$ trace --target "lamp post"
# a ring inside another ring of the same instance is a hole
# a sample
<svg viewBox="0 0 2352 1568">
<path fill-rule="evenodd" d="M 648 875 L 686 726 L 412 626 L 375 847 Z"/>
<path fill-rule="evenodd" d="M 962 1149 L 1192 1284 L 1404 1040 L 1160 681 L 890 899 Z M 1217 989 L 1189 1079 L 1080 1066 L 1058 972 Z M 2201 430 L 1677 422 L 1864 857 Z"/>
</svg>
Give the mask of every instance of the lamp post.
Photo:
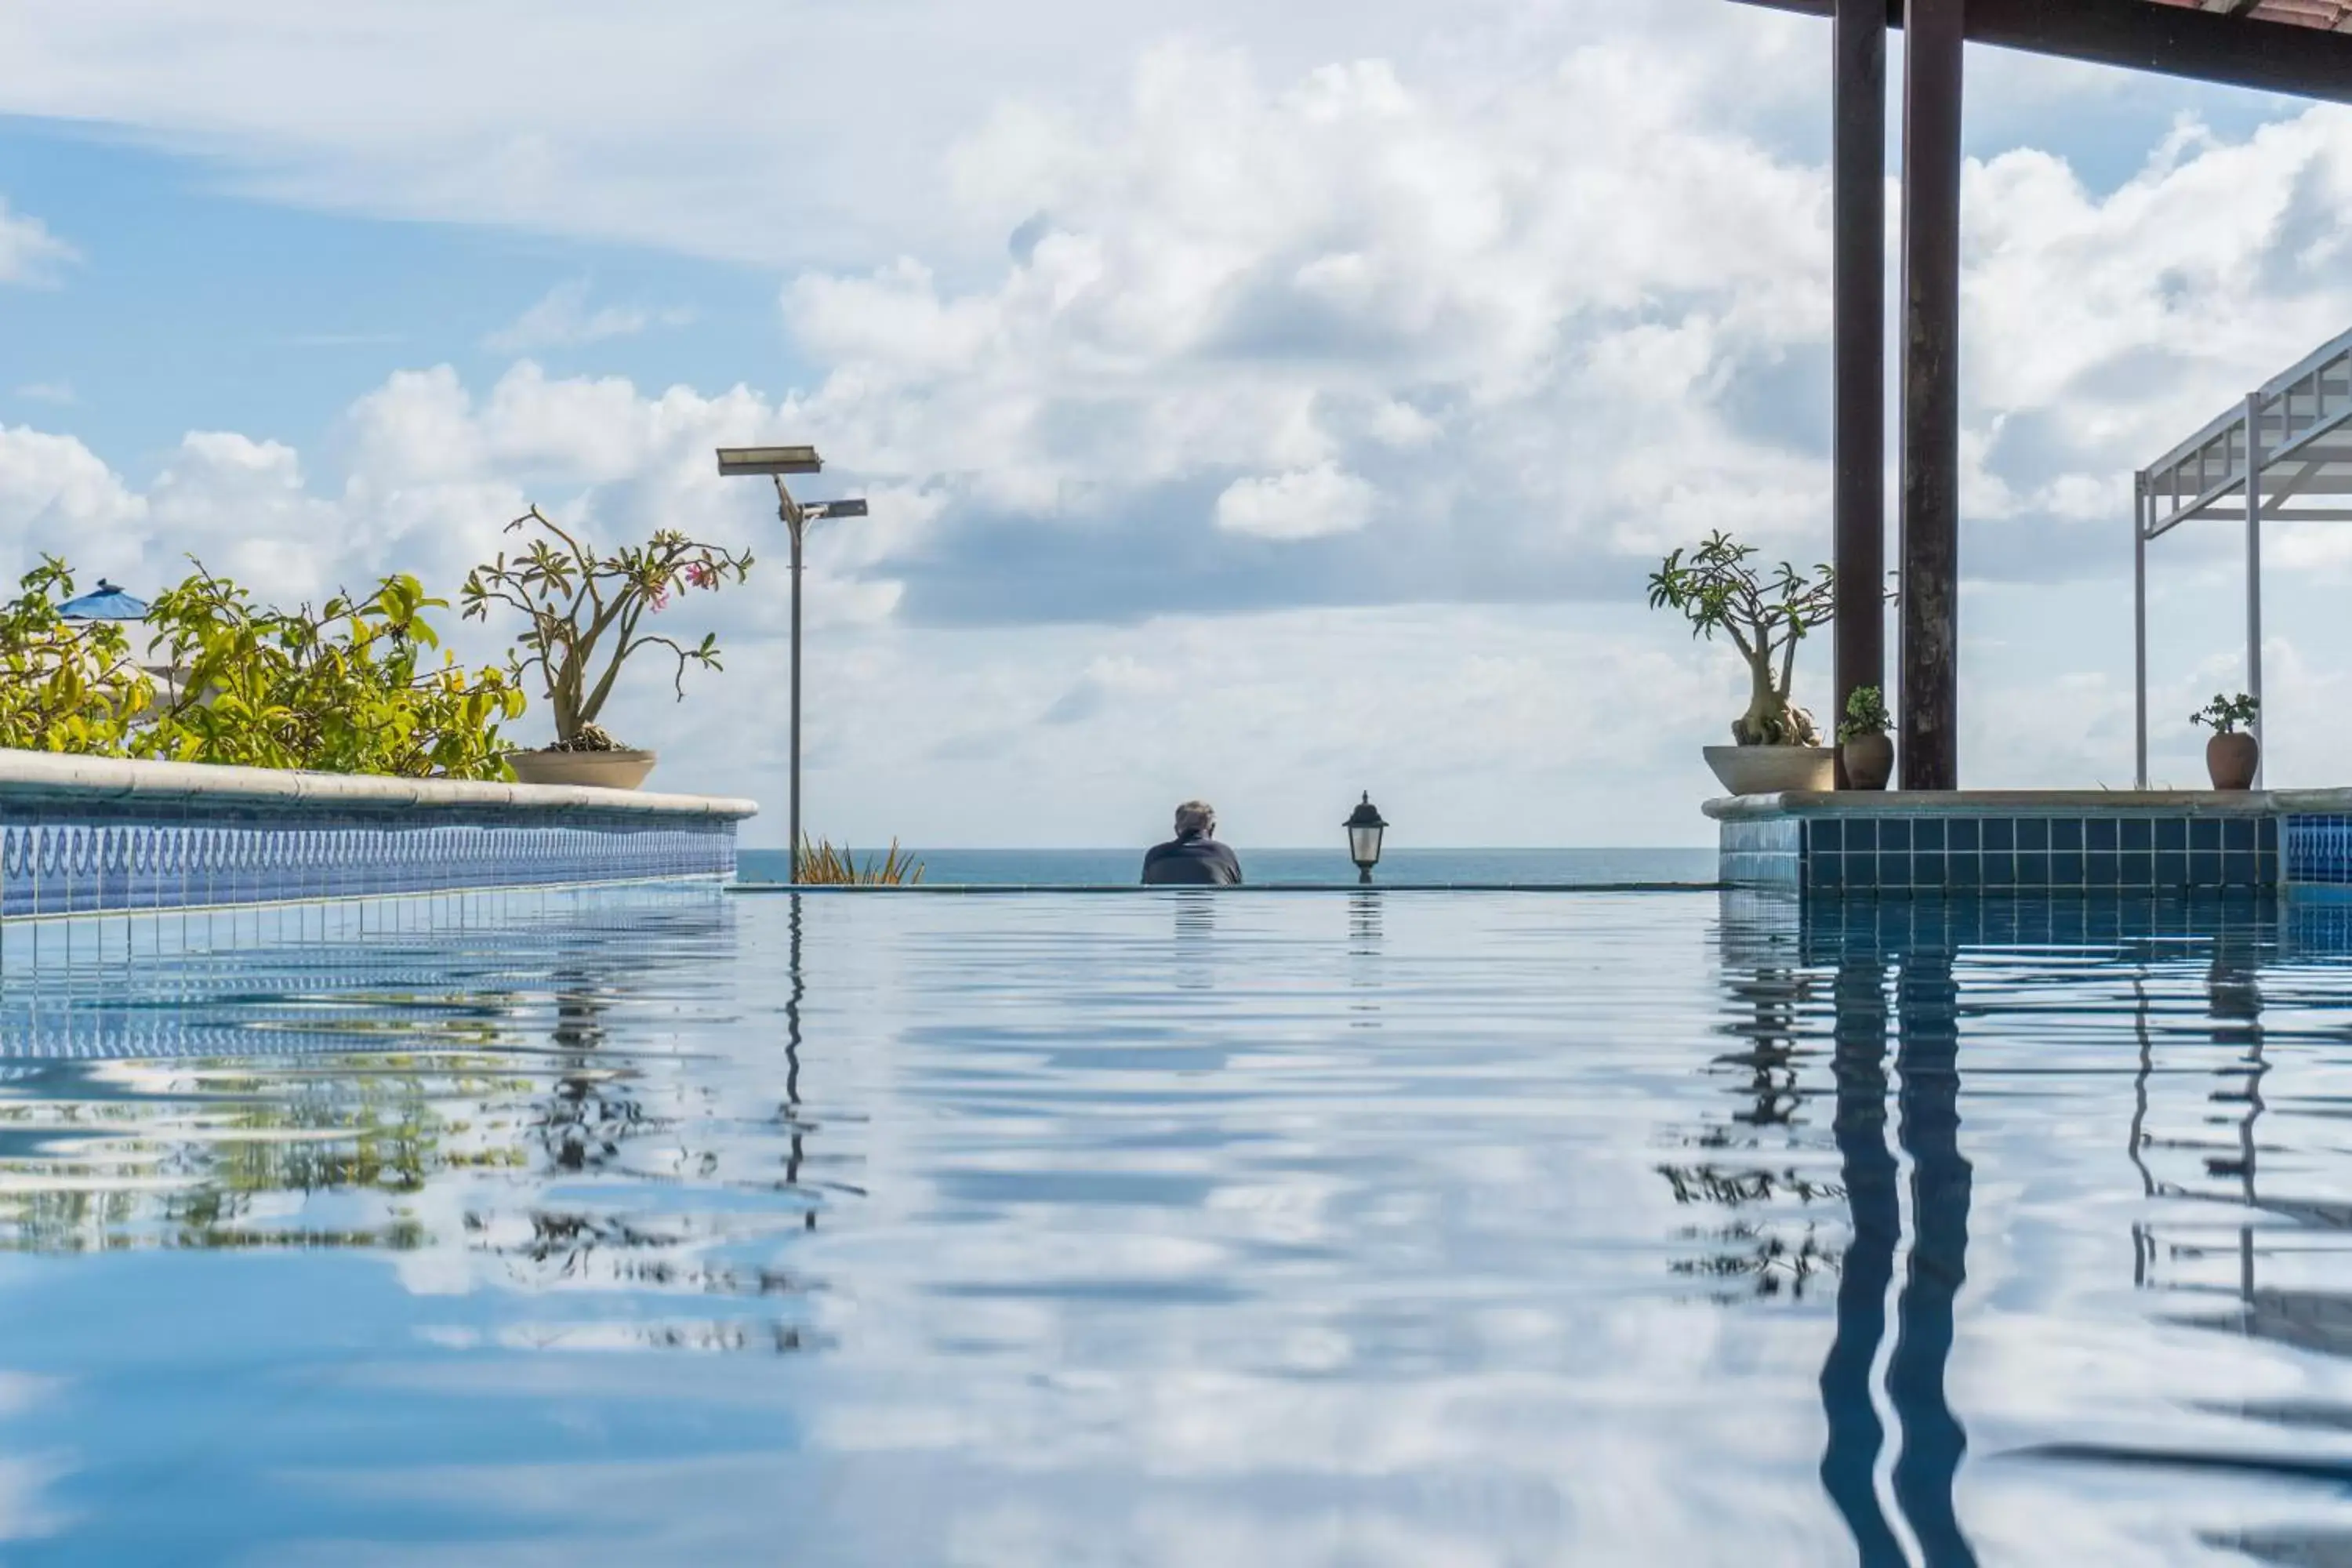
<svg viewBox="0 0 2352 1568">
<path fill-rule="evenodd" d="M 784 475 L 822 472 L 823 463 L 814 446 L 717 448 L 719 473 L 723 477 L 764 476 L 772 478 L 779 502 L 779 516 L 787 527 L 791 542 L 790 812 L 790 880 L 795 885 L 800 881 L 802 840 L 801 799 L 802 590 L 806 525 L 827 518 L 867 516 L 867 503 L 861 499 L 801 504 L 791 495 L 784 483 Z"/>
<path fill-rule="evenodd" d="M 1343 825 L 1348 834 L 1350 856 L 1360 871 L 1360 882 L 1369 885 L 1372 880 L 1372 870 L 1380 859 L 1384 829 L 1388 826 L 1366 792 Z"/>
</svg>

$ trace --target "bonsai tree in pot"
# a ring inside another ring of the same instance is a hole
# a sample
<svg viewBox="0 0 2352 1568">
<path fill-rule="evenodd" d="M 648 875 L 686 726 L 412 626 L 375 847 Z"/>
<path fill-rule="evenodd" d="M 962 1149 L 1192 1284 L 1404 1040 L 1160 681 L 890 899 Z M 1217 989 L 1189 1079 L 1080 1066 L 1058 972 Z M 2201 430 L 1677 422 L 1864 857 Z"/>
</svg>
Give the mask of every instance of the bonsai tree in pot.
<svg viewBox="0 0 2352 1568">
<path fill-rule="evenodd" d="M 1747 710 L 1730 725 L 1735 747 L 1706 747 L 1707 763 L 1733 794 L 1828 787 L 1832 762 L 1810 715 L 1790 701 L 1796 647 L 1810 632 L 1831 622 L 1835 613 L 1835 575 L 1830 565 L 1819 564 L 1807 575 L 1785 561 L 1769 575 L 1757 563 L 1758 551 L 1717 530 L 1695 549 L 1675 549 L 1649 578 L 1649 604 L 1682 614 L 1696 637 L 1712 639 L 1719 633 L 1728 637 L 1748 663 L 1751 688 Z"/>
<path fill-rule="evenodd" d="M 516 680 L 535 673 L 553 718 L 554 742 L 542 752 L 511 753 L 508 762 L 526 783 L 581 783 L 635 788 L 653 767 L 654 752 L 620 747 L 596 722 L 624 666 L 638 651 L 657 647 L 674 658 L 673 686 L 680 701 L 688 667 L 722 668 L 714 634 L 689 645 L 644 625 L 685 589 L 712 590 L 746 578 L 753 558 L 669 530 L 656 531 L 646 542 L 603 553 L 577 532 L 550 520 L 535 506 L 506 526 L 508 532 L 531 531 L 527 548 L 512 559 L 503 552 L 469 573 L 463 593 L 464 616 L 486 621 L 494 605 L 521 611 L 529 624 L 510 658 Z"/>
<path fill-rule="evenodd" d="M 1893 724 L 1879 687 L 1869 685 L 1857 687 L 1849 696 L 1845 715 L 1839 725 L 1838 737 L 1850 788 L 1860 790 L 1882 790 L 1886 786 L 1894 764 L 1894 747 L 1888 733 Z"/>
<path fill-rule="evenodd" d="M 2190 716 L 2190 722 L 2209 726 L 2214 731 L 2207 744 L 2207 764 L 2213 789 L 2223 791 L 2241 791 L 2250 788 L 2259 767 L 2260 752 L 2257 738 L 2239 727 L 2252 725 L 2259 713 L 2260 700 L 2242 692 L 2232 698 L 2218 693 L 2206 707 Z"/>
</svg>

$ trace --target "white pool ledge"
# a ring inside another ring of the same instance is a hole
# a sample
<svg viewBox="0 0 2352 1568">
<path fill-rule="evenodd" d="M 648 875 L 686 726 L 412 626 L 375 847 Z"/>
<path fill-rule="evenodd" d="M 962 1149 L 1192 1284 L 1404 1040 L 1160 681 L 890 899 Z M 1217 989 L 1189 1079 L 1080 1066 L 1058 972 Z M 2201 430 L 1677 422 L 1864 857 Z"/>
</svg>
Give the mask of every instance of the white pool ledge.
<svg viewBox="0 0 2352 1568">
<path fill-rule="evenodd" d="M 467 808 L 560 816 L 570 813 L 738 820 L 756 816 L 759 805 L 750 799 L 582 787 L 359 775 L 86 756 L 0 749 L 0 810 L 18 802 L 53 805 L 71 802 L 267 805 L 299 809 L 307 803 L 336 810 Z"/>
</svg>

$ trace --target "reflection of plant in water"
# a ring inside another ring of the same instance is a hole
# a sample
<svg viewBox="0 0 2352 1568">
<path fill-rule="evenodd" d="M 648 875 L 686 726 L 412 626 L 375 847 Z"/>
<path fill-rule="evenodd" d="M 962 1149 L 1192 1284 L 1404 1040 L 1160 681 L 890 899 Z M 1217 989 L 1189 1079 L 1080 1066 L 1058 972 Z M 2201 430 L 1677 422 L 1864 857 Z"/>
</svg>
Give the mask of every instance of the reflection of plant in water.
<svg viewBox="0 0 2352 1568">
<path fill-rule="evenodd" d="M 1712 1299 L 1726 1303 L 1759 1299 L 1802 1299 L 1810 1280 L 1840 1268 L 1843 1249 L 1821 1243 L 1810 1211 L 1816 1205 L 1843 1205 L 1843 1184 L 1807 1177 L 1795 1168 L 1704 1160 L 1656 1166 L 1678 1206 L 1707 1205 L 1735 1212 L 1725 1224 L 1684 1227 L 1675 1239 L 1703 1248 L 1697 1256 L 1675 1258 L 1668 1267 L 1677 1276 L 1721 1282 L 1749 1280 L 1750 1289 L 1711 1291 Z M 1780 1129 L 1779 1147 L 1798 1148 L 1809 1096 L 1801 1081 L 1802 1065 L 1820 1051 L 1808 1042 L 1809 1015 L 1818 997 L 1818 978 L 1769 950 L 1726 955 L 1727 1003 L 1739 1047 L 1713 1057 L 1709 1075 L 1737 1079 L 1728 1089 L 1736 1105 L 1687 1131 L 1681 1142 L 1690 1150 L 1767 1157 L 1770 1129 Z"/>
<path fill-rule="evenodd" d="M 1677 1203 L 1710 1202 L 1734 1207 L 1751 1203 L 1768 1202 L 1782 1195 L 1806 1205 L 1818 1201 L 1843 1202 L 1846 1193 L 1840 1184 L 1811 1181 L 1792 1169 L 1778 1173 L 1762 1169 L 1726 1171 L 1712 1165 L 1662 1165 L 1656 1168 L 1668 1181 Z"/>
<path fill-rule="evenodd" d="M 1809 1217 L 1802 1222 L 1801 1235 L 1790 1237 L 1793 1226 L 1744 1215 L 1720 1227 L 1692 1226 L 1678 1233 L 1679 1239 L 1708 1247 L 1702 1257 L 1673 1259 L 1668 1268 L 1677 1275 L 1722 1279 L 1750 1279 L 1754 1297 L 1802 1299 L 1807 1284 L 1817 1274 L 1839 1269 L 1843 1249 L 1823 1246 L 1816 1238 L 1816 1222 Z M 1727 1170 L 1710 1164 L 1681 1165 L 1658 1165 L 1678 1205 L 1712 1205 L 1737 1210 L 1752 1205 L 1843 1203 L 1846 1194 L 1840 1184 L 1811 1180 L 1793 1169 L 1776 1171 L 1759 1168 Z M 1716 1300 L 1728 1303 L 1743 1299 L 1738 1293 L 1717 1294 Z"/>
<path fill-rule="evenodd" d="M 1797 971 L 1765 969 L 1729 986 L 1734 997 L 1750 1015 L 1735 1026 L 1746 1047 L 1715 1058 L 1715 1066 L 1747 1071 L 1748 1078 L 1745 1091 L 1752 1102 L 1748 1108 L 1733 1113 L 1733 1121 L 1759 1128 L 1794 1125 L 1804 1100 L 1798 1082 L 1800 1056 L 1798 1044 L 1801 1016 L 1815 997 L 1811 978 Z"/>
<path fill-rule="evenodd" d="M 341 1058 L 331 1086 L 287 1079 L 194 1070 L 194 1113 L 158 1126 L 156 1101 L 146 1095 L 79 1103 L 48 1100 L 0 1107 L 0 1128 L 14 1123 L 68 1157 L 42 1159 L 34 1169 L 44 1184 L 20 1192 L 0 1209 L 0 1247 L 28 1251 L 76 1251 L 152 1245 L 196 1247 L 352 1245 L 413 1247 L 425 1238 L 397 1215 L 377 1231 L 255 1226 L 256 1201 L 277 1195 L 362 1190 L 393 1195 L 416 1193 L 439 1170 L 521 1164 L 521 1150 L 480 1141 L 470 1120 L 454 1119 L 443 1109 L 453 1101 L 482 1105 L 496 1096 L 527 1090 L 529 1081 L 496 1077 L 458 1060 L 404 1055 Z M 180 1078 L 150 1092 L 188 1103 L 191 1088 Z M 136 1172 L 147 1192 L 123 1186 L 125 1172 Z"/>
<path fill-rule="evenodd" d="M 1773 1299 L 1786 1292 L 1791 1300 L 1801 1300 L 1815 1276 L 1838 1272 L 1843 1260 L 1842 1251 L 1819 1245 L 1813 1226 L 1808 1223 L 1801 1238 L 1793 1243 L 1763 1226 L 1740 1223 L 1712 1231 L 1691 1230 L 1682 1233 L 1686 1239 L 1704 1242 L 1716 1248 L 1701 1258 L 1675 1259 L 1668 1267 L 1678 1275 L 1729 1280 L 1745 1278 L 1751 1280 L 1754 1298 Z M 1729 1305 L 1748 1298 L 1738 1291 L 1717 1293 L 1715 1300 Z"/>
<path fill-rule="evenodd" d="M 691 1184 L 719 1175 L 719 1148 L 675 1149 L 676 1133 L 648 1160 L 642 1135 L 676 1125 L 646 1104 L 643 1064 L 612 1018 L 657 971 L 701 961 L 708 928 L 675 919 L 650 956 L 643 918 L 628 916 L 609 949 L 587 945 L 595 929 L 567 928 L 562 951 L 522 991 L 433 986 L 431 958 L 372 949 L 366 961 L 303 959 L 282 988 L 244 973 L 226 995 L 193 983 L 169 1001 L 183 1038 L 221 1041 L 218 1057 L 30 1062 L 0 1079 L 0 1170 L 14 1180 L 0 1199 L 0 1249 L 58 1253 L 147 1247 L 463 1249 L 526 1289 L 582 1287 L 643 1297 L 646 1321 L 548 1324 L 546 1341 L 720 1350 L 797 1350 L 820 1342 L 804 1311 L 811 1285 L 737 1250 L 761 1232 L 814 1223 L 814 1211 L 732 1209 L 724 1227 L 688 1214 L 647 1212 L 629 1189 L 608 1201 L 533 1206 L 551 1177 L 577 1192 L 641 1164 Z M 783 1181 L 795 1187 L 813 1121 L 801 1113 L 797 1005 L 786 1052 L 784 1104 L 763 1141 L 790 1149 Z M 11 992 L 9 1017 L 49 1012 L 69 1036 L 75 1010 L 121 1005 L 79 980 L 47 997 Z M 766 1302 L 751 1316 L 665 1319 L 660 1299 Z M 460 1234 L 450 1235 L 420 1194 L 467 1194 Z M 467 1172 L 530 1173 L 525 1181 L 467 1184 Z M 358 971 L 349 990 L 321 978 Z M 500 971 L 520 961 L 504 949 L 493 962 Z"/>
</svg>

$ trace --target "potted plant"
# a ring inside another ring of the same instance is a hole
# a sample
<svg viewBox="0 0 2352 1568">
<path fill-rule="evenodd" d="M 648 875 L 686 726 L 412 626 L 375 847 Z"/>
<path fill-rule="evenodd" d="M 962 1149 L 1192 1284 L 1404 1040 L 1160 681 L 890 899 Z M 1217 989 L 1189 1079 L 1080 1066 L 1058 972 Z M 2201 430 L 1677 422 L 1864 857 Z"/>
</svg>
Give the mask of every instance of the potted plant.
<svg viewBox="0 0 2352 1568">
<path fill-rule="evenodd" d="M 728 581 L 744 581 L 753 558 L 667 530 L 656 531 L 646 542 L 604 553 L 532 507 L 506 531 L 536 530 L 526 551 L 510 561 L 504 553 L 470 572 L 462 595 L 466 617 L 486 619 L 494 604 L 522 611 L 530 622 L 511 659 L 515 679 L 535 670 L 553 714 L 554 742 L 543 751 L 509 752 L 507 760 L 520 782 L 636 788 L 655 765 L 656 752 L 622 747 L 595 722 L 629 657 L 646 647 L 660 647 L 675 658 L 674 688 L 682 701 L 684 674 L 689 665 L 720 668 L 714 635 L 692 646 L 644 627 L 646 618 L 665 609 L 682 588 L 716 589 Z"/>
<path fill-rule="evenodd" d="M 1727 636 L 1747 661 L 1751 678 L 1749 706 L 1731 726 L 1735 745 L 1704 748 L 1706 761 L 1727 791 L 1736 795 L 1830 789 L 1832 780 L 1832 752 L 1822 744 L 1811 715 L 1791 704 L 1790 691 L 1796 647 L 1809 632 L 1832 620 L 1836 580 L 1832 567 L 1822 563 L 1808 576 L 1785 562 L 1769 577 L 1752 563 L 1758 552 L 1717 530 L 1695 550 L 1672 552 L 1649 580 L 1649 605 L 1676 610 L 1690 622 L 1695 637 Z"/>
<path fill-rule="evenodd" d="M 2206 749 L 2208 771 L 2213 788 L 2218 791 L 2242 791 L 2251 787 L 2258 769 L 2260 753 L 2257 739 L 2239 726 L 2252 726 L 2259 712 L 2260 700 L 2242 692 L 2232 698 L 2218 693 L 2205 708 L 2190 716 L 2191 724 L 2205 724 L 2213 730 Z"/>
<path fill-rule="evenodd" d="M 1857 790 L 1884 790 L 1889 781 L 1895 758 L 1894 746 L 1888 732 L 1893 724 L 1879 687 L 1873 684 L 1857 687 L 1849 696 L 1845 715 L 1839 725 L 1838 737 L 1849 787 Z"/>
</svg>

